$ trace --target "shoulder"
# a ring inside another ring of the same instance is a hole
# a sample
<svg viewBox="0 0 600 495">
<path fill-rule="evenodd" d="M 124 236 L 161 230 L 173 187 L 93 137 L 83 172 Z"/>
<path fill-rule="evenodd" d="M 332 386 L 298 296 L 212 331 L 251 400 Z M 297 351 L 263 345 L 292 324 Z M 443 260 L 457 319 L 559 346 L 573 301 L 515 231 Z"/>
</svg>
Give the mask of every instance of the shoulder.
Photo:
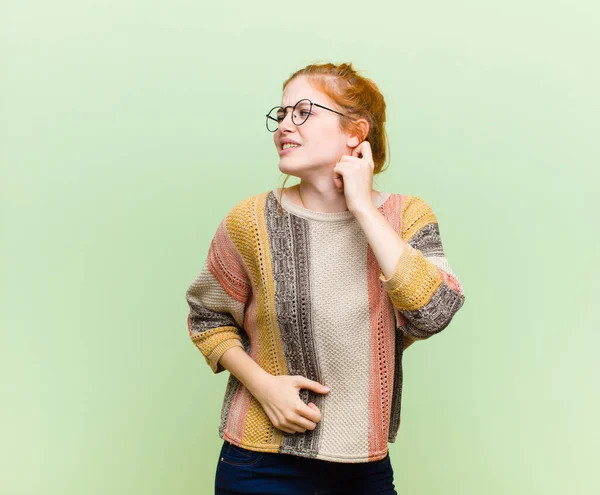
<svg viewBox="0 0 600 495">
<path fill-rule="evenodd" d="M 230 237 L 234 238 L 245 237 L 252 234 L 255 229 L 260 212 L 264 209 L 270 191 L 266 191 L 244 198 L 233 205 L 222 219 L 221 224 L 227 231 Z"/>
<path fill-rule="evenodd" d="M 401 234 L 404 239 L 409 239 L 417 232 L 429 225 L 437 225 L 437 218 L 430 204 L 420 196 L 398 193 L 392 193 L 393 203 L 400 219 L 401 227 Z"/>
<path fill-rule="evenodd" d="M 428 202 L 426 202 L 421 196 L 391 192 L 388 201 L 391 204 L 390 207 L 398 211 L 403 218 L 407 215 L 419 215 L 424 213 L 427 214 L 432 213 L 432 209 Z"/>
<path fill-rule="evenodd" d="M 402 211 L 403 217 L 404 215 L 421 217 L 433 214 L 433 210 L 429 203 L 419 196 L 415 195 L 402 195 Z"/>
<path fill-rule="evenodd" d="M 225 216 L 224 221 L 229 222 L 236 222 L 247 223 L 252 221 L 256 216 L 257 211 L 264 207 L 265 204 L 270 191 L 259 193 L 242 199 L 232 206 Z"/>
</svg>

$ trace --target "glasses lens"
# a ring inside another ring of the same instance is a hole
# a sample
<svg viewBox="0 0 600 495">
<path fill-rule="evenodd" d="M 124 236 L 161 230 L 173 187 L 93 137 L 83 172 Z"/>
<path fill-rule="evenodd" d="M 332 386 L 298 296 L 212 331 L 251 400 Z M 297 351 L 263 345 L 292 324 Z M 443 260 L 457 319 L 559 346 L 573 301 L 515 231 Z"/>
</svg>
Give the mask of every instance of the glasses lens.
<svg viewBox="0 0 600 495">
<path fill-rule="evenodd" d="M 269 113 L 267 117 L 267 127 L 269 131 L 274 132 L 278 129 L 279 123 L 283 120 L 284 116 L 284 110 L 280 107 L 274 107 Z"/>
<path fill-rule="evenodd" d="M 311 107 L 311 103 L 309 99 L 299 100 L 294 109 L 293 116 L 293 121 L 295 125 L 300 125 L 304 123 L 308 118 L 310 114 Z"/>
</svg>

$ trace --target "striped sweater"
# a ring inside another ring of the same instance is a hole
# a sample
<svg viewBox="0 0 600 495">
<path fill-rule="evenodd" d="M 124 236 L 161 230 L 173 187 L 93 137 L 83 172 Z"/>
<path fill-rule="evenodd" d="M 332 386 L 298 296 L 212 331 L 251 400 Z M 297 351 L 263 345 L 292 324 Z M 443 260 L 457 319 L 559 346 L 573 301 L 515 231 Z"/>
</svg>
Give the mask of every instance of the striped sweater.
<svg viewBox="0 0 600 495">
<path fill-rule="evenodd" d="M 248 450 L 288 454 L 343 463 L 372 462 L 386 457 L 389 442 L 394 442 L 400 425 L 403 347 L 415 340 L 424 340 L 444 329 L 464 303 L 463 287 L 444 255 L 437 219 L 428 204 L 417 196 L 383 192 L 375 205 L 410 247 L 399 257 L 393 275 L 386 279 L 357 220 L 350 211 L 329 213 L 310 211 L 293 202 L 284 194 L 280 202 L 280 187 L 248 198 L 235 205 L 218 225 L 201 270 L 186 292 L 189 335 L 214 373 L 225 371 L 218 359 L 232 346 L 242 347 L 264 370 L 273 375 L 301 375 L 331 388 L 328 394 L 320 394 L 303 388 L 299 397 L 306 403 L 315 402 L 323 417 L 314 430 L 289 434 L 273 426 L 261 405 L 234 375 L 229 375 L 222 404 L 219 437 Z"/>
</svg>

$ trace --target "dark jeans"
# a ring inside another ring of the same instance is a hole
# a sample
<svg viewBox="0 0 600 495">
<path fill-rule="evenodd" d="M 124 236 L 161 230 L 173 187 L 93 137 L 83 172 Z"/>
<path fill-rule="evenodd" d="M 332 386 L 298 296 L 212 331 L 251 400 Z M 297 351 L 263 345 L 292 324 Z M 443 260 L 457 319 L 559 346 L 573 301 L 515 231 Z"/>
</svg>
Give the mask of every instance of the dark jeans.
<svg viewBox="0 0 600 495">
<path fill-rule="evenodd" d="M 215 482 L 215 495 L 249 494 L 278 495 L 397 495 L 393 481 L 393 472 L 389 455 L 379 461 L 359 463 L 342 463 L 278 453 L 258 452 L 245 449 L 224 441 L 219 457 Z"/>
</svg>

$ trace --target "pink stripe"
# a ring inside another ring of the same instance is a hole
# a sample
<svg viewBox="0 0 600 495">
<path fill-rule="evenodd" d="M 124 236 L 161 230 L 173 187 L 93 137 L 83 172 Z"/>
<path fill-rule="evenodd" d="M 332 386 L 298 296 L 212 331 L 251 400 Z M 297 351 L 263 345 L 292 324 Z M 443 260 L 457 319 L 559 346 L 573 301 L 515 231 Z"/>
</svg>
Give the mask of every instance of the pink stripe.
<svg viewBox="0 0 600 495">
<path fill-rule="evenodd" d="M 379 264 L 370 246 L 368 244 L 367 263 L 367 279 L 369 305 L 372 310 L 370 314 L 370 326 L 371 330 L 370 343 L 371 353 L 370 357 L 369 398 L 369 424 L 373 426 L 369 431 L 369 457 L 380 456 L 382 451 L 387 450 L 387 437 L 392 399 L 394 372 L 393 365 L 395 357 L 395 322 L 393 306 L 379 279 Z M 400 206 L 399 195 L 393 193 L 379 210 L 393 227 L 395 231 L 399 233 L 399 219 Z M 386 363 L 391 363 L 391 368 L 386 368 Z"/>
<path fill-rule="evenodd" d="M 243 270 L 243 263 L 239 254 L 229 236 L 226 227 L 225 222 L 222 222 L 217 229 L 209 250 L 208 261 L 208 267 L 210 272 L 229 295 L 238 302 L 245 302 L 248 294 L 249 288 L 246 281 L 249 277 Z"/>
<path fill-rule="evenodd" d="M 238 389 L 233 399 L 230 410 L 225 430 L 226 435 L 240 442 L 243 440 L 243 435 L 245 428 L 246 419 L 248 414 L 252 397 L 246 387 L 242 384 Z M 256 312 L 257 308 L 256 299 L 252 295 L 257 293 L 256 287 L 252 287 L 251 294 L 247 302 L 244 319 L 244 327 L 249 337 L 251 343 L 249 355 L 258 362 L 259 341 L 258 336 L 259 328 L 257 324 Z"/>
<path fill-rule="evenodd" d="M 437 268 L 439 273 L 445 283 L 452 289 L 462 295 L 463 294 L 463 290 L 461 285 L 454 277 L 438 267 Z"/>
</svg>

